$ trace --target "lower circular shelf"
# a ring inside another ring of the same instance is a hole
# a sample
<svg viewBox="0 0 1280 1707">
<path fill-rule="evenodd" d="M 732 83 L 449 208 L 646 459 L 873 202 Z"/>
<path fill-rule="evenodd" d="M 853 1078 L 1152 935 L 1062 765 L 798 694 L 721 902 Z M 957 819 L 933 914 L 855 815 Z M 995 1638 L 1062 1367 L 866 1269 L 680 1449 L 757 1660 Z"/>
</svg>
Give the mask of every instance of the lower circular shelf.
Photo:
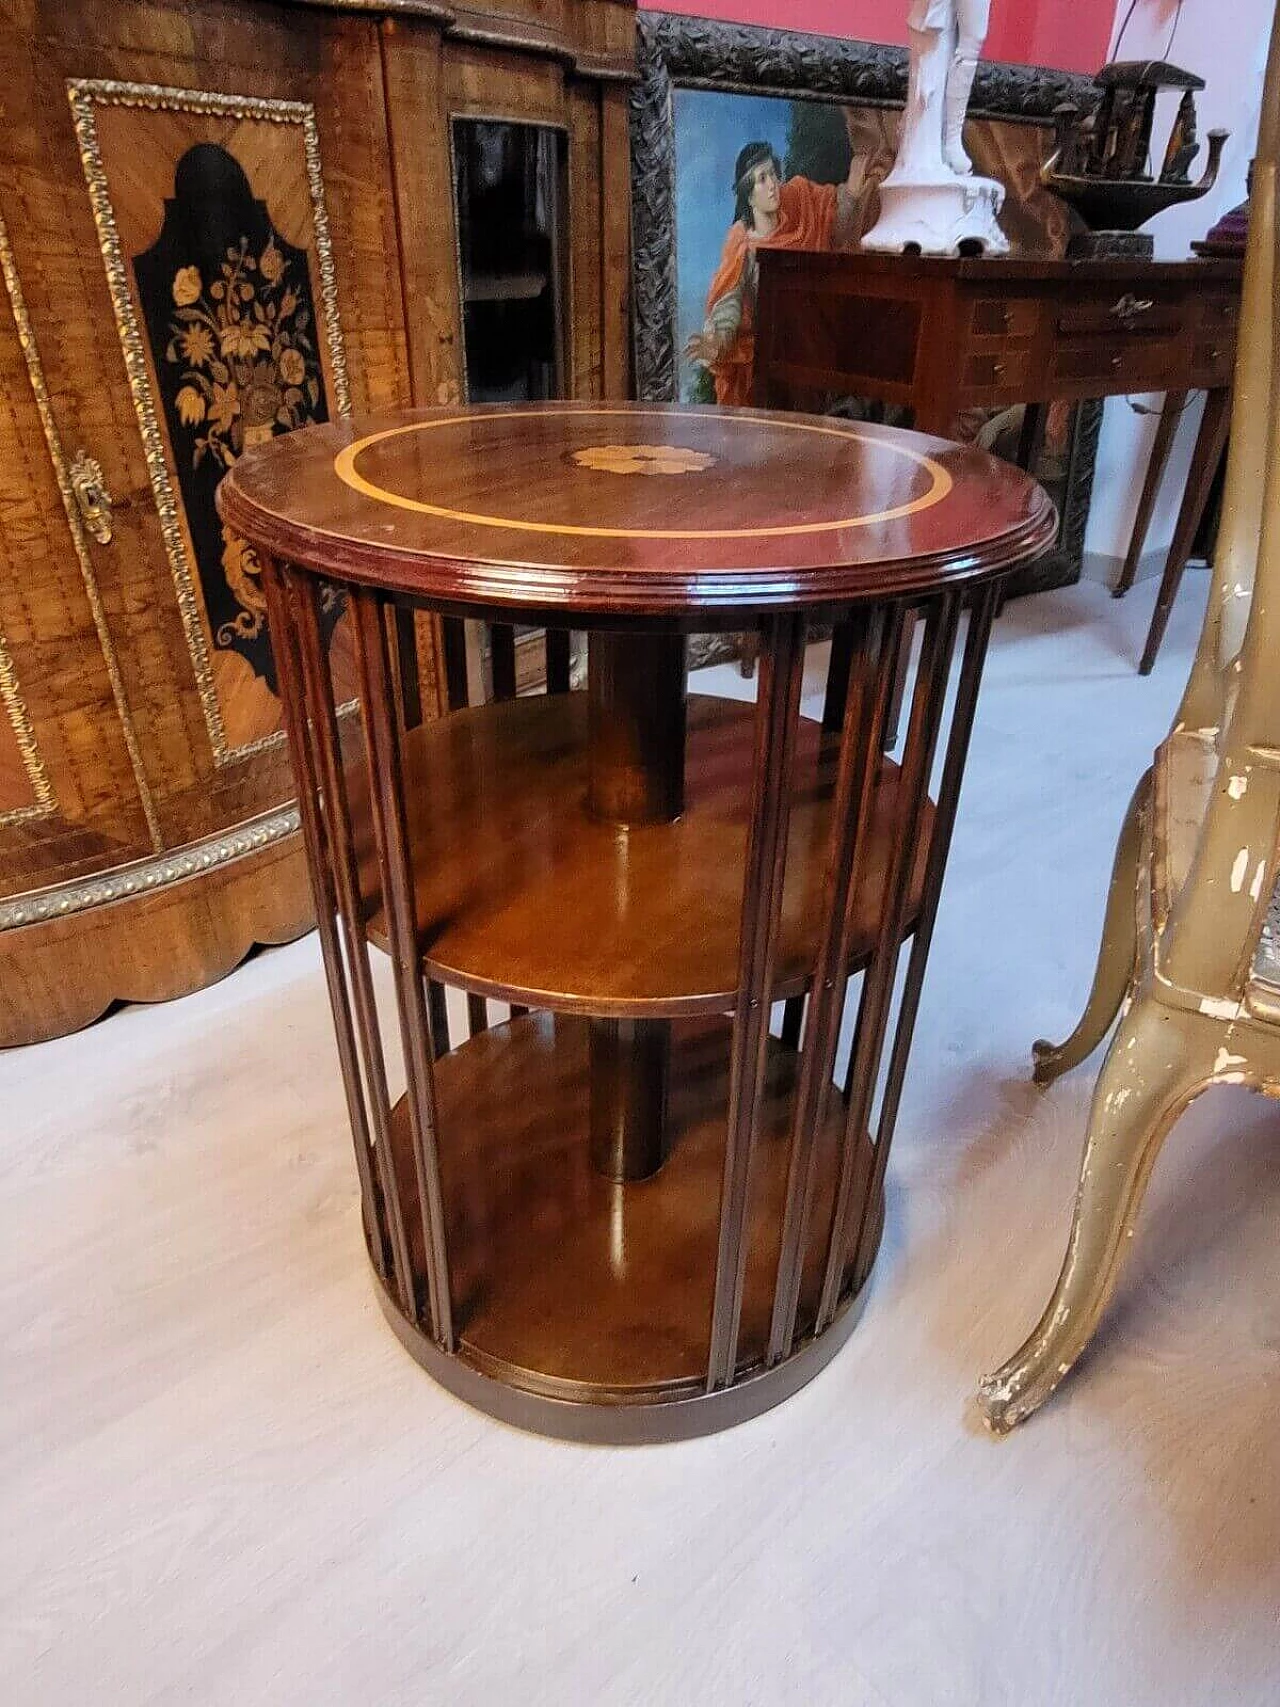
<svg viewBox="0 0 1280 1707">
<path fill-rule="evenodd" d="M 458 1352 L 446 1355 L 381 1290 L 382 1304 L 404 1344 L 436 1379 L 468 1401 L 512 1423 L 566 1438 L 618 1443 L 681 1438 L 709 1432 L 763 1411 L 795 1391 L 829 1360 L 854 1324 L 856 1296 L 847 1272 L 841 1310 L 822 1336 L 813 1337 L 845 1111 L 835 1088 L 818 1136 L 814 1210 L 802 1273 L 796 1347 L 790 1359 L 764 1369 L 786 1187 L 796 1054 L 772 1038 L 753 1172 L 738 1358 L 734 1385 L 711 1395 L 705 1392 L 726 1130 L 730 1025 L 724 1018 L 675 1026 L 671 1105 L 672 1153 L 659 1173 L 644 1181 L 617 1184 L 596 1173 L 589 1159 L 587 1024 L 540 1012 L 485 1032 L 436 1063 L 439 1150 Z M 393 1112 L 391 1143 L 420 1291 L 425 1288 L 425 1265 L 406 1103 Z M 863 1138 L 857 1178 L 869 1179 L 870 1147 Z M 884 1212 L 874 1204 L 873 1253 Z"/>
</svg>

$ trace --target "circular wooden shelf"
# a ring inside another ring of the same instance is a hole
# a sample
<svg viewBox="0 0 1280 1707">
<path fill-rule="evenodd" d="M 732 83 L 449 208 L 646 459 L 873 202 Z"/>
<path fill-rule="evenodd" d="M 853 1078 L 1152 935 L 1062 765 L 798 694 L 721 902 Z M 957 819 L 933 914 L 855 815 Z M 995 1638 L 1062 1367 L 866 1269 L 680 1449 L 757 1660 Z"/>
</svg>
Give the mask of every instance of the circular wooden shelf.
<svg viewBox="0 0 1280 1707">
<path fill-rule="evenodd" d="M 218 489 L 222 519 L 262 548 L 305 563 L 314 570 L 450 605 L 551 613 L 572 608 L 577 626 L 600 616 L 659 616 L 704 628 L 733 613 L 876 599 L 995 573 L 1049 546 L 1057 525 L 1048 496 L 1016 468 L 990 455 L 926 436 L 823 416 L 671 405 L 550 404 L 421 410 L 306 427 L 240 459 Z"/>
<path fill-rule="evenodd" d="M 494 1410 L 512 1390 L 549 1401 L 537 1424 L 547 1432 L 619 1440 L 637 1427 L 636 1408 L 682 1398 L 682 1434 L 720 1425 L 686 1400 L 705 1383 L 724 1160 L 730 1028 L 725 1020 L 676 1026 L 670 1115 L 675 1141 L 672 1156 L 653 1179 L 618 1185 L 594 1171 L 588 1148 L 588 1027 L 582 1020 L 539 1014 L 524 1017 L 474 1038 L 436 1064 L 440 1161 L 459 1354 L 445 1359 L 384 1294 L 402 1337 L 435 1375 L 473 1397 L 450 1373 L 462 1366 L 491 1383 Z M 767 1342 L 787 1175 L 792 1095 L 798 1055 L 772 1040 L 752 1183 L 738 1359 L 739 1378 L 762 1363 Z M 419 1282 L 425 1271 L 406 1104 L 393 1112 L 392 1143 Z M 796 1359 L 804 1356 L 816 1313 L 828 1228 L 815 1214 L 802 1273 Z M 831 1202 L 844 1108 L 835 1086 L 817 1138 L 816 1203 Z M 794 1378 L 785 1361 L 746 1389 L 756 1412 L 792 1390 Z M 830 1330 L 820 1343 L 834 1350 L 844 1336 Z"/>
<path fill-rule="evenodd" d="M 689 699 L 684 814 L 675 822 L 626 828 L 592 819 L 586 809 L 587 695 L 531 697 L 467 710 L 411 732 L 405 741 L 407 810 L 425 965 L 430 974 L 471 991 L 526 1005 L 612 1017 L 654 1018 L 725 1012 L 735 1001 L 745 842 L 750 809 L 755 707 L 699 694 Z M 813 974 L 821 931 L 836 753 L 815 722 L 801 719 L 793 772 L 794 792 L 775 986 L 777 998 L 799 993 Z M 901 805 L 898 767 L 884 760 L 869 843 L 852 897 L 851 967 L 859 966 L 872 949 Z M 387 946 L 371 837 L 358 840 L 371 939 Z M 910 888 L 909 921 L 919 909 L 932 812 L 926 807 Z M 362 767 L 353 767 L 353 817 L 367 824 Z"/>
</svg>

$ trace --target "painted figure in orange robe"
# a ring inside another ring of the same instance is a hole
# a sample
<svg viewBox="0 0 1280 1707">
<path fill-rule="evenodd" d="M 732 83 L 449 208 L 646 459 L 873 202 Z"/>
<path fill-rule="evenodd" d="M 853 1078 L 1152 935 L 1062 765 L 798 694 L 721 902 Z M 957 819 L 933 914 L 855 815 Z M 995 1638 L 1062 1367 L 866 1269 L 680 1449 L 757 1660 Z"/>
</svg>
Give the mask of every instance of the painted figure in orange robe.
<svg viewBox="0 0 1280 1707">
<path fill-rule="evenodd" d="M 687 341 L 685 356 L 707 367 L 713 375 L 718 404 L 750 404 L 754 356 L 754 321 L 758 279 L 757 251 L 762 247 L 825 251 L 853 246 L 857 235 L 858 189 L 864 169 L 863 161 L 852 161 L 847 181 L 841 185 L 819 183 L 797 176 L 783 181 L 779 161 L 767 142 L 751 142 L 739 152 L 735 168 L 735 220 L 727 234 L 720 262 L 709 288 L 704 326 Z"/>
</svg>

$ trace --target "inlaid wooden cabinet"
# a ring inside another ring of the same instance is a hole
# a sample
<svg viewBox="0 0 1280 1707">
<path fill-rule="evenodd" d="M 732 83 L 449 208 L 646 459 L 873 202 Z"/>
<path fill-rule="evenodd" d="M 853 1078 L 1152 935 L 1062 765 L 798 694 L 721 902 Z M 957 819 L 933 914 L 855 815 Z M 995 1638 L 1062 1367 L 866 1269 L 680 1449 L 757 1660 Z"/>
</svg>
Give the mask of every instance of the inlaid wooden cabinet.
<svg viewBox="0 0 1280 1707">
<path fill-rule="evenodd" d="M 633 0 L 504 0 L 501 12 L 400 0 L 318 5 L 247 0 L 6 1 L 0 8 L 0 69 L 7 95 L 0 151 L 0 711 L 0 1044 L 47 1038 L 91 1021 L 119 999 L 165 999 L 221 976 L 256 942 L 283 941 L 309 927 L 310 909 L 258 566 L 251 550 L 220 526 L 212 501 L 219 477 L 245 448 L 265 437 L 350 411 L 458 400 L 484 352 L 534 326 L 552 356 L 485 366 L 508 385 L 589 397 L 628 393 L 627 91 L 632 59 Z M 512 141 L 531 163 L 529 226 L 459 244 L 459 182 L 463 222 L 485 219 L 484 193 Z M 416 666 L 422 716 L 436 715 L 446 697 L 440 631 L 423 622 L 401 650 Z M 351 682 L 346 616 L 338 605 L 325 614 L 338 681 Z"/>
</svg>

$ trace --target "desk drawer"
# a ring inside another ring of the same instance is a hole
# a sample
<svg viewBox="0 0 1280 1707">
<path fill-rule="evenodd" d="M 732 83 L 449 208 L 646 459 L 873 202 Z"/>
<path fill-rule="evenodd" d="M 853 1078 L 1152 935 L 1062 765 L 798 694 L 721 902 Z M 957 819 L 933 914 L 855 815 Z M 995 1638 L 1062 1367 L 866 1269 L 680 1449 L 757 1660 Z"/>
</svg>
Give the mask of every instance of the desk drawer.
<svg viewBox="0 0 1280 1707">
<path fill-rule="evenodd" d="M 970 353 L 965 360 L 962 384 L 966 390 L 977 388 L 1004 391 L 1012 388 L 1016 390 L 1025 387 L 1030 365 L 1030 351 L 1002 349 L 988 354 Z"/>
<path fill-rule="evenodd" d="M 1176 345 L 1165 339 L 1120 339 L 1057 346 L 1051 355 L 1050 378 L 1074 386 L 1097 380 L 1107 389 L 1162 389 L 1167 376 L 1180 366 Z"/>
<path fill-rule="evenodd" d="M 1187 310 L 1183 299 L 1161 299 L 1127 291 L 1114 295 L 1110 294 L 1069 304 L 1059 310 L 1056 326 L 1057 336 L 1065 338 L 1093 338 L 1116 335 L 1128 337 L 1168 337 L 1176 335 L 1183 327 Z"/>
<path fill-rule="evenodd" d="M 1235 352 L 1235 340 L 1233 334 L 1225 333 L 1216 338 L 1199 338 L 1195 343 L 1192 360 L 1192 385 L 1198 387 L 1213 387 L 1230 384 L 1233 375 Z"/>
<path fill-rule="evenodd" d="M 970 331 L 973 338 L 1029 339 L 1034 337 L 1039 320 L 1040 304 L 1036 298 L 997 297 L 979 299 L 972 303 L 970 314 Z"/>
<path fill-rule="evenodd" d="M 1209 295 L 1198 299 L 1199 309 L 1196 324 L 1209 332 L 1234 336 L 1239 323 L 1240 301 L 1237 295 Z"/>
</svg>

